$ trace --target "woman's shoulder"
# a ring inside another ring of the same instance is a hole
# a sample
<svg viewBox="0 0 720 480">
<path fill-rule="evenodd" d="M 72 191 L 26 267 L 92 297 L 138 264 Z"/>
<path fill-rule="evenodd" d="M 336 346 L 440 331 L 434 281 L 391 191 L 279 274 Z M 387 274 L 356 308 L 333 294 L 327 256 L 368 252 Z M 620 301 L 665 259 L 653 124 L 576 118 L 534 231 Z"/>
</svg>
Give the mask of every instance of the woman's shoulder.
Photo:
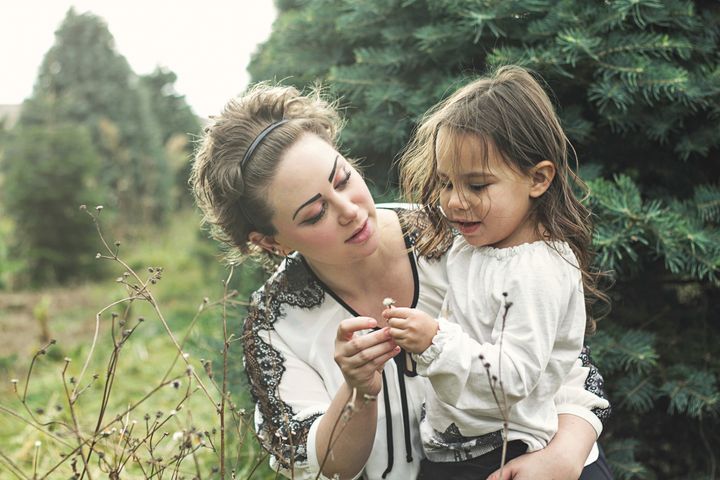
<svg viewBox="0 0 720 480">
<path fill-rule="evenodd" d="M 416 205 L 410 204 L 392 204 L 392 208 L 396 213 L 400 222 L 406 241 L 408 248 L 414 248 L 419 238 L 423 235 L 427 235 L 431 228 L 430 222 L 426 213 L 423 209 Z M 434 260 L 441 259 L 448 251 L 453 242 L 453 237 L 449 237 L 421 256 L 427 260 Z"/>
<path fill-rule="evenodd" d="M 320 283 L 307 266 L 301 255 L 294 253 L 285 258 L 265 283 L 251 294 L 250 303 L 248 309 L 251 317 L 256 317 L 256 320 L 271 324 L 275 322 L 282 316 L 282 312 L 295 308 L 302 310 L 308 310 L 322 305 L 325 299 L 325 292 Z"/>
</svg>

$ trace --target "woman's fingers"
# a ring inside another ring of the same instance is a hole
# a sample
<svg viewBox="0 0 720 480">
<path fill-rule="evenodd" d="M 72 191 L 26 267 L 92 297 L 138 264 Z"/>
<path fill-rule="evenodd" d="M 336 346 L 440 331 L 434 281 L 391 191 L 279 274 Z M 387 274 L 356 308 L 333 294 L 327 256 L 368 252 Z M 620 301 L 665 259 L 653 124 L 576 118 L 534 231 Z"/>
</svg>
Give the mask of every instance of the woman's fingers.
<svg viewBox="0 0 720 480">
<path fill-rule="evenodd" d="M 373 364 L 377 359 L 395 348 L 396 344 L 389 338 L 385 338 L 377 343 L 370 344 L 362 348 L 350 350 L 345 356 L 344 362 L 351 368 L 359 368 L 367 364 Z"/>
<path fill-rule="evenodd" d="M 353 317 L 342 321 L 338 327 L 336 340 L 343 341 L 347 341 L 351 340 L 356 332 L 368 329 L 374 328 L 378 325 L 375 319 L 368 317 Z"/>
</svg>

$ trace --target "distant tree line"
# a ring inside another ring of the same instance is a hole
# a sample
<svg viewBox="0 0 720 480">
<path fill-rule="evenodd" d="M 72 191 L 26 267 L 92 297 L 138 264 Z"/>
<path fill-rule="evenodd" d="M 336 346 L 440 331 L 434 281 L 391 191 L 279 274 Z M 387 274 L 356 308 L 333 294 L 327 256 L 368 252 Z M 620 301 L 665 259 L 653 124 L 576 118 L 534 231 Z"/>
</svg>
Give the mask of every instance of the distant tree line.
<svg viewBox="0 0 720 480">
<path fill-rule="evenodd" d="M 175 207 L 191 204 L 186 185 L 193 136 L 199 133 L 200 124 L 183 97 L 173 90 L 177 75 L 161 67 L 149 75 L 136 75 L 119 52 L 104 20 L 90 13 L 78 14 L 71 8 L 55 34 L 55 43 L 45 55 L 31 96 L 24 102 L 17 125 L 0 136 L 0 172 L 3 184 L 0 209 L 13 221 L 11 236 L 0 241 L 24 263 L 17 273 L 20 283 L 39 285 L 67 281 L 92 271 L 95 236 L 92 224 L 77 208 L 82 204 L 108 206 L 116 223 L 122 228 L 164 222 Z"/>
</svg>

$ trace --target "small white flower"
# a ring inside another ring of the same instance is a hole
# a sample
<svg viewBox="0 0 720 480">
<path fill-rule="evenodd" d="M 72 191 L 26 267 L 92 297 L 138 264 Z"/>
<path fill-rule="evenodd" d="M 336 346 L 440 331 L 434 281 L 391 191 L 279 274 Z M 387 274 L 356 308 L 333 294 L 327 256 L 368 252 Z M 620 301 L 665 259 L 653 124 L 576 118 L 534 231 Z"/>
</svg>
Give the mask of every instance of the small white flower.
<svg viewBox="0 0 720 480">
<path fill-rule="evenodd" d="M 184 432 L 180 431 L 176 431 L 173 435 L 172 437 L 173 441 L 177 441 L 182 440 L 182 439 L 184 436 Z"/>
<path fill-rule="evenodd" d="M 39 441 L 34 442 L 36 443 L 34 444 L 36 448 L 39 448 L 41 445 L 41 441 L 37 440 Z"/>
<path fill-rule="evenodd" d="M 383 305 L 387 308 L 393 307 L 395 304 L 396 303 L 394 299 L 390 297 L 386 297 L 383 301 Z"/>
</svg>

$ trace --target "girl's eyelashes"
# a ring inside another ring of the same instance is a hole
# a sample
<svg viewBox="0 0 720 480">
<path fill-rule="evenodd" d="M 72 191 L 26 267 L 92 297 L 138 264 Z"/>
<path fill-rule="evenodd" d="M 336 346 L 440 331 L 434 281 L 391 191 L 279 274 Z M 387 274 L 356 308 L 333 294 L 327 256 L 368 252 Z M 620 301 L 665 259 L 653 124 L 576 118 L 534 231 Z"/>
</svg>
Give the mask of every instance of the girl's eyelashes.
<svg viewBox="0 0 720 480">
<path fill-rule="evenodd" d="M 473 191 L 481 191 L 489 185 L 485 184 L 472 184 L 468 187 Z"/>
</svg>

